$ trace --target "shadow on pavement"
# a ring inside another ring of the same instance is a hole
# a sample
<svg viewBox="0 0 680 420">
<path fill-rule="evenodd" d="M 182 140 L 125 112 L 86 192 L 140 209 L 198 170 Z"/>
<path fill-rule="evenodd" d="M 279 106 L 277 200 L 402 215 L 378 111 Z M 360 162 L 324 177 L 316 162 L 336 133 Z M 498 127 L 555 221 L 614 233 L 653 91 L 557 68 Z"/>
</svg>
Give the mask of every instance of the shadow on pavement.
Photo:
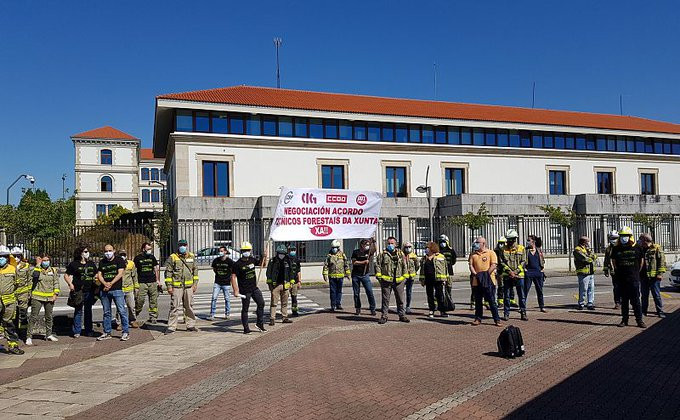
<svg viewBox="0 0 680 420">
<path fill-rule="evenodd" d="M 618 320 L 616 323 L 602 323 L 591 321 L 578 320 L 560 319 L 548 319 L 542 318 L 544 319 L 537 319 L 537 321 L 542 322 L 549 322 L 562 323 L 582 325 L 593 326 L 610 326 L 614 327 L 618 324 Z M 608 314 L 611 315 L 613 314 Z"/>
<path fill-rule="evenodd" d="M 419 317 L 418 319 L 430 322 L 438 323 L 448 325 L 466 325 L 470 324 L 470 322 L 453 319 L 451 317 L 447 318 L 435 318 Z"/>
<path fill-rule="evenodd" d="M 500 358 L 504 359 L 504 358 L 499 352 L 495 351 L 491 352 L 486 352 L 481 354 L 484 356 Z"/>
<path fill-rule="evenodd" d="M 507 418 L 611 418 L 624 418 L 675 419 L 680 418 L 680 400 L 678 392 L 680 373 L 680 313 L 674 312 L 666 319 L 654 324 L 586 366 L 582 369 L 518 408 L 507 416 Z"/>
<path fill-rule="evenodd" d="M 345 315 L 341 315 L 336 317 L 336 319 L 345 321 L 364 322 L 372 322 L 377 323 L 380 317 L 351 315 L 343 316 Z"/>
</svg>

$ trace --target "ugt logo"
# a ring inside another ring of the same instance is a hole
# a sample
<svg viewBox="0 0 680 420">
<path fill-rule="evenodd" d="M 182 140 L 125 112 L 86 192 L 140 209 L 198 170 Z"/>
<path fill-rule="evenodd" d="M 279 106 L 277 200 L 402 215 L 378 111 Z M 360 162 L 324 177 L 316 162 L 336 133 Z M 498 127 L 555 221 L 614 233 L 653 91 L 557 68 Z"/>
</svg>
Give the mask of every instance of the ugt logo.
<svg viewBox="0 0 680 420">
<path fill-rule="evenodd" d="M 367 201 L 367 196 L 363 194 L 359 194 L 356 198 L 356 203 L 360 206 L 362 206 L 366 204 L 368 200 Z"/>
<path fill-rule="evenodd" d="M 317 199 L 316 198 L 312 193 L 305 193 L 303 194 L 302 195 L 302 202 L 306 204 L 315 204 L 317 203 Z"/>
</svg>

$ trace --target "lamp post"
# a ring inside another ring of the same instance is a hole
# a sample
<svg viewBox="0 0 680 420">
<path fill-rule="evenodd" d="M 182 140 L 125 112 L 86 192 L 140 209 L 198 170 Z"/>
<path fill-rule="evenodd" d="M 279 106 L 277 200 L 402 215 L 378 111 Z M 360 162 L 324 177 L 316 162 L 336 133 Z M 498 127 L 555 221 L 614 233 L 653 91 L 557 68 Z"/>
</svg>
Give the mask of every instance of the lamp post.
<svg viewBox="0 0 680 420">
<path fill-rule="evenodd" d="M 162 196 L 161 197 L 161 201 L 163 205 L 163 209 L 165 210 L 166 202 L 166 185 L 161 182 L 156 180 L 152 180 L 148 182 L 151 184 L 157 184 L 161 186 L 162 188 L 162 193 L 161 191 Z"/>
<path fill-rule="evenodd" d="M 275 46 L 276 54 L 276 72 L 277 88 L 280 88 L 280 75 L 279 56 L 279 50 L 282 44 L 282 42 L 281 38 L 277 37 L 273 39 L 273 41 Z"/>
<path fill-rule="evenodd" d="M 21 178 L 25 178 L 33 185 L 35 182 L 35 178 L 32 176 L 27 174 L 23 174 L 19 176 L 18 176 L 14 182 L 7 188 L 6 193 L 6 204 L 9 205 L 10 194 L 10 190 Z"/>
<path fill-rule="evenodd" d="M 432 199 L 431 188 L 428 183 L 430 166 L 428 165 L 426 173 L 425 185 L 421 185 L 416 188 L 417 192 L 421 193 L 427 193 L 428 208 L 429 228 L 429 233 L 431 237 L 430 240 L 433 240 L 434 237 L 433 226 L 432 207 L 431 200 Z"/>
</svg>

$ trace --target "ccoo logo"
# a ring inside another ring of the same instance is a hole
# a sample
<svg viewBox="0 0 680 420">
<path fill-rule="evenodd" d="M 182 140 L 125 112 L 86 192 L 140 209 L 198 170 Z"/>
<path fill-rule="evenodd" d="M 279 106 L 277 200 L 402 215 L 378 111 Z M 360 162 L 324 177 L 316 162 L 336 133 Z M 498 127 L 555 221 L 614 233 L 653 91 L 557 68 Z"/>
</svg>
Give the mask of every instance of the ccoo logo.
<svg viewBox="0 0 680 420">
<path fill-rule="evenodd" d="M 310 230 L 313 235 L 319 237 L 324 237 L 328 236 L 332 234 L 333 230 L 330 226 L 324 225 L 315 225 L 317 226 L 310 227 Z"/>
<path fill-rule="evenodd" d="M 302 202 L 306 204 L 315 204 L 317 203 L 317 199 L 316 198 L 312 193 L 305 193 L 303 194 L 302 195 Z"/>
</svg>

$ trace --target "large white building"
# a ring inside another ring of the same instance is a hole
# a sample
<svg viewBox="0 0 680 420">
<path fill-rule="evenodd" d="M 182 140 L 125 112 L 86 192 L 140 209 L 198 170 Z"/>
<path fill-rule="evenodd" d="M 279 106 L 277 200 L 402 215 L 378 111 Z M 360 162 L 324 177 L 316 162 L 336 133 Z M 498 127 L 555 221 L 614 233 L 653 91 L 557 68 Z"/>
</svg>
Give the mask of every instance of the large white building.
<svg viewBox="0 0 680 420">
<path fill-rule="evenodd" d="M 140 140 L 115 128 L 106 126 L 76 134 L 71 137 L 75 148 L 75 182 L 76 218 L 78 224 L 92 224 L 99 216 L 108 214 L 109 210 L 118 204 L 132 212 L 162 210 L 162 192 L 165 188 L 165 174 L 163 170 L 163 160 L 154 157 L 151 149 L 140 149 Z"/>
<path fill-rule="evenodd" d="M 163 157 L 168 175 L 168 191 L 174 217 L 179 221 L 205 219 L 216 221 L 270 219 L 281 186 L 375 190 L 384 193 L 383 218 L 399 220 L 400 237 L 421 240 L 401 222 L 428 217 L 428 206 L 424 195 L 417 192 L 417 187 L 425 183 L 428 169 L 435 215 L 443 217 L 475 211 L 483 201 L 493 215 L 514 217 L 544 215 L 539 206 L 550 204 L 573 208 L 578 214 L 595 216 L 628 215 L 638 212 L 680 214 L 680 125 L 635 117 L 585 113 L 313 92 L 242 86 L 157 96 L 153 146 L 155 156 Z M 234 226 L 233 240 L 253 234 L 252 227 L 240 234 Z M 595 232 L 600 239 L 608 226 L 604 225 Z M 517 224 L 516 219 L 509 219 L 509 225 Z"/>
</svg>

